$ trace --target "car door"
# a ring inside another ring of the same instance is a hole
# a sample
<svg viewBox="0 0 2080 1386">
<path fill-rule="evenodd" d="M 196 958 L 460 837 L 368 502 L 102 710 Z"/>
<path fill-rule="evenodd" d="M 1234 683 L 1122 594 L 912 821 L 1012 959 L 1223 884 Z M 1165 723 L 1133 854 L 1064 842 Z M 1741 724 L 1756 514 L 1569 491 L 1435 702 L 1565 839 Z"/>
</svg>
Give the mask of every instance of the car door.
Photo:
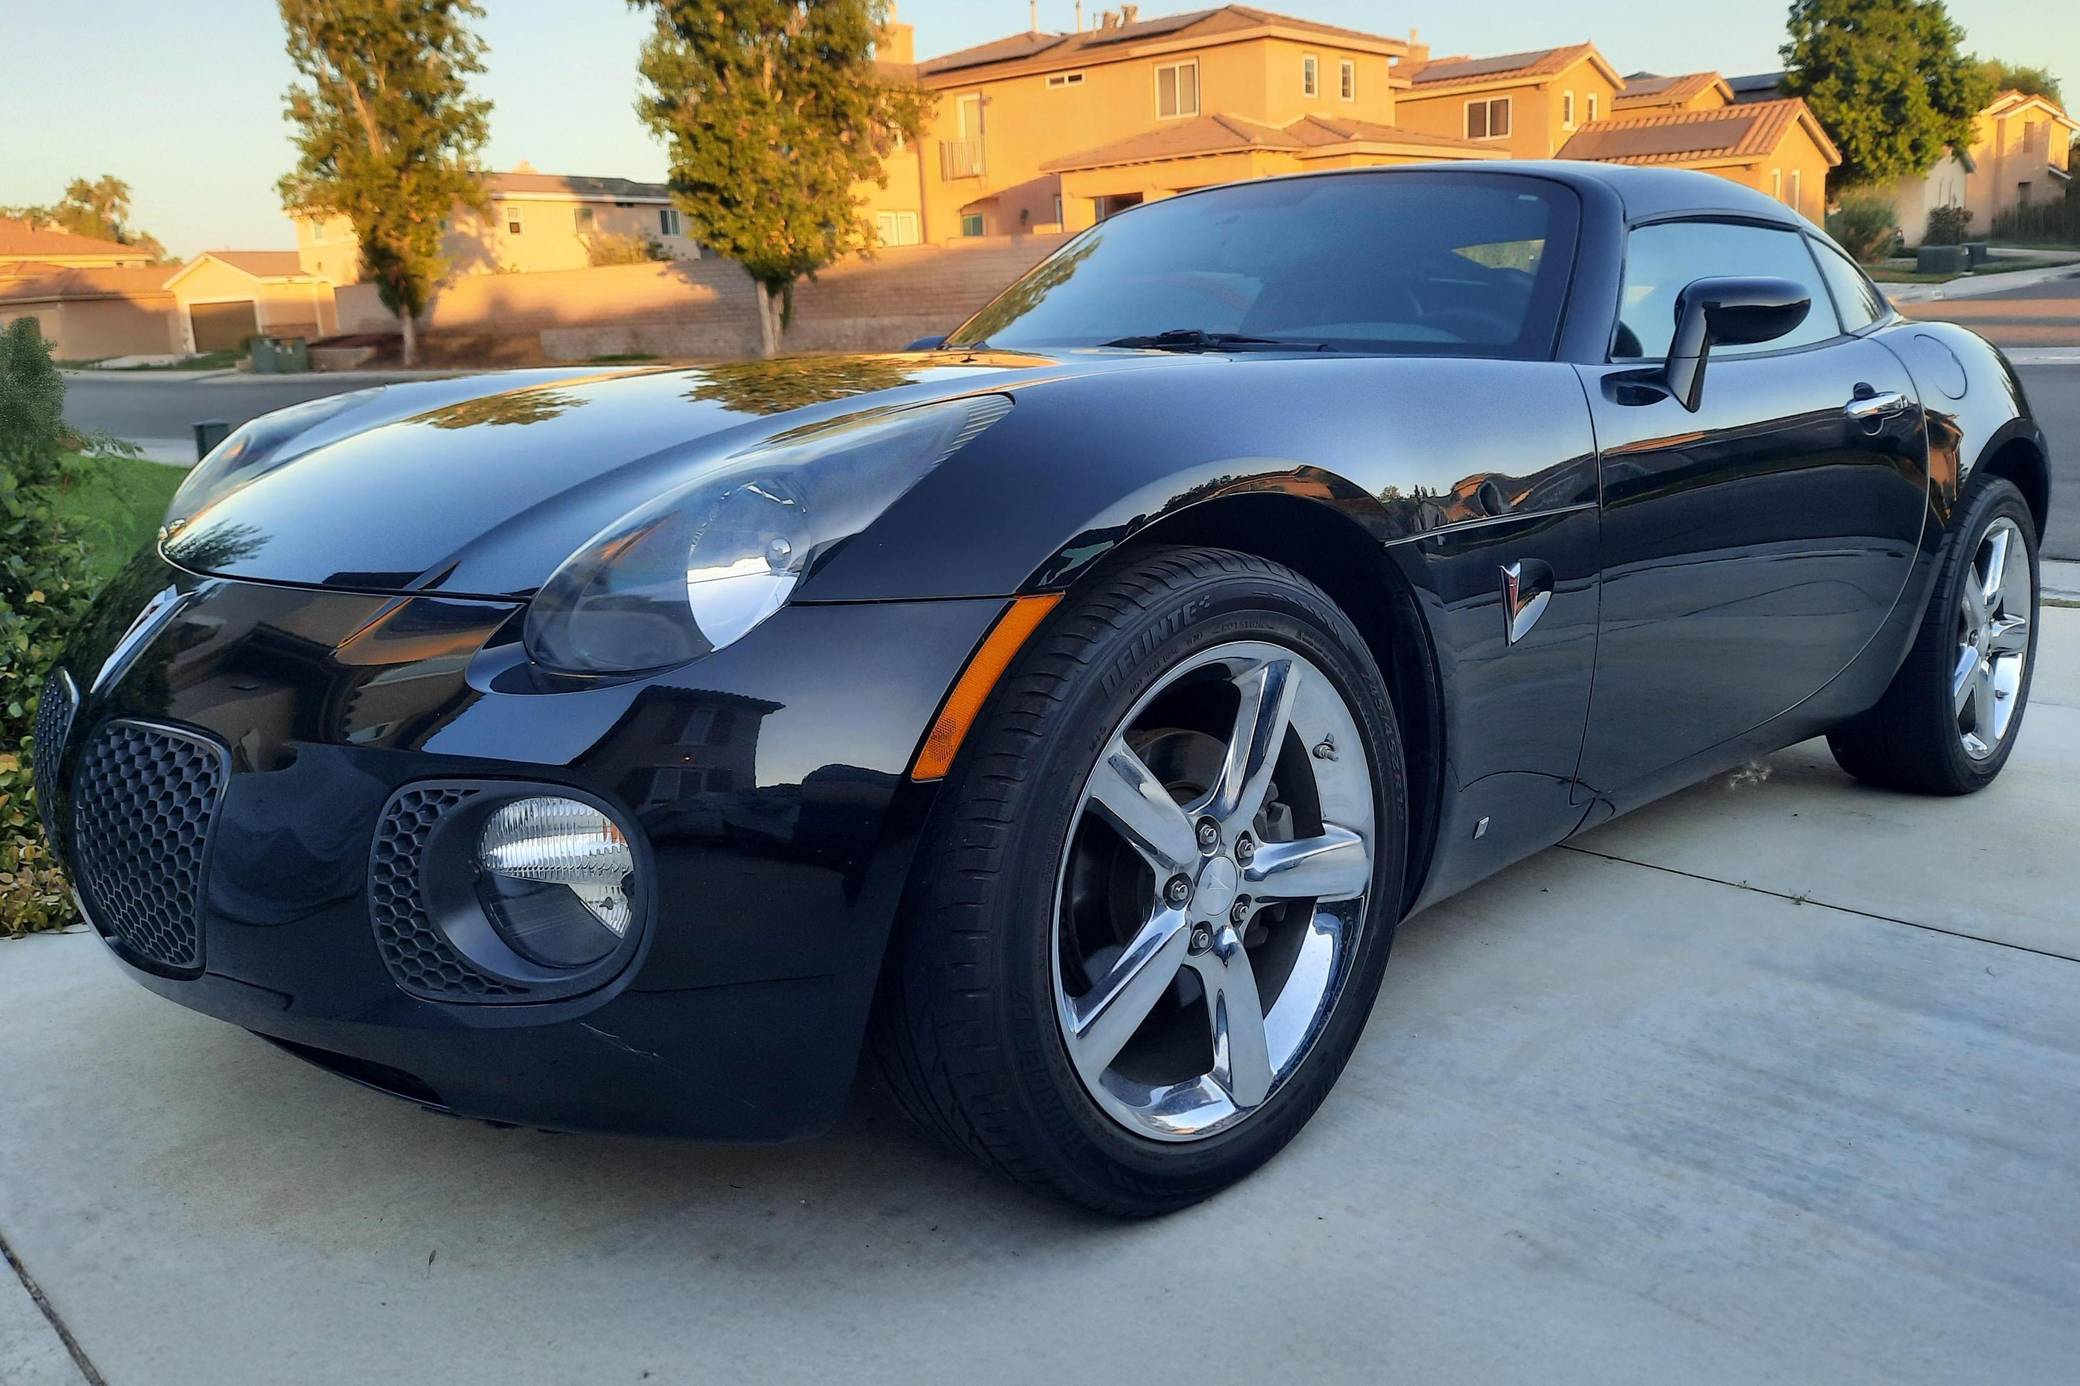
<svg viewBox="0 0 2080 1386">
<path fill-rule="evenodd" d="M 1611 363 L 1583 371 L 1598 438 L 1603 507 L 1603 578 L 1596 678 L 1579 775 L 1583 790 L 1622 809 L 1671 786 L 1656 777 L 1792 709 L 1841 672 L 1876 633 L 1908 582 L 1928 504 L 1925 426 L 1912 381 L 1896 357 L 1877 342 L 1844 331 L 1805 236 L 1789 226 L 1722 220 L 1673 220 L 1631 229 Z M 1695 279 L 1731 275 L 1784 277 L 1811 288 L 1812 307 L 1799 328 L 1772 343 L 1712 349 L 1695 413 L 1666 393 L 1626 385 L 1665 353 L 1673 331 L 1676 296 Z"/>
</svg>

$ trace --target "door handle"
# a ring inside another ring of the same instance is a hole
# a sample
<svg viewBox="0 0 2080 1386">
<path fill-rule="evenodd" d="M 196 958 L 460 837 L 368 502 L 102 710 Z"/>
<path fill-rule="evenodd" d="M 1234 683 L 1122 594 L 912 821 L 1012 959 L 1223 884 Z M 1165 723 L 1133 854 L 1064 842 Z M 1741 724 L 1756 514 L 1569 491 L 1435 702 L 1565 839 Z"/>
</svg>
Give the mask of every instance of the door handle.
<svg viewBox="0 0 2080 1386">
<path fill-rule="evenodd" d="M 1528 634 L 1545 612 L 1551 600 L 1553 577 L 1551 568 L 1539 560 L 1525 560 L 1502 565 L 1500 569 L 1506 644 L 1512 646 Z"/>
<path fill-rule="evenodd" d="M 1877 392 L 1867 385 L 1859 384 L 1851 400 L 1844 406 L 1844 413 L 1849 419 L 1868 422 L 1903 412 L 1909 405 L 1904 393 L 1897 391 Z"/>
</svg>

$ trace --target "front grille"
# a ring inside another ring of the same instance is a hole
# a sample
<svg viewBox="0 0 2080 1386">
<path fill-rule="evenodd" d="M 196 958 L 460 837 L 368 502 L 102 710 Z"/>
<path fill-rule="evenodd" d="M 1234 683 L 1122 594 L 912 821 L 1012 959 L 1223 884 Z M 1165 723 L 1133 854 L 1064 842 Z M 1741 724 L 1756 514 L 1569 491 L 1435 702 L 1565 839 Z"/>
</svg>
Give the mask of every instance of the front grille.
<svg viewBox="0 0 2080 1386">
<path fill-rule="evenodd" d="M 420 879 L 425 843 L 432 828 L 446 814 L 475 796 L 477 791 L 452 787 L 431 787 L 401 792 L 391 801 L 377 829 L 370 870 L 370 909 L 379 954 L 398 985 L 413 995 L 440 1000 L 525 997 L 529 989 L 488 977 L 467 963 L 430 918 L 423 902 Z"/>
<path fill-rule="evenodd" d="M 225 749 L 199 735 L 154 725 L 117 721 L 102 727 L 83 756 L 73 783 L 74 860 L 80 885 L 96 920 L 139 960 L 172 969 L 197 971 L 202 965 L 201 908 L 209 837 L 230 775 Z"/>
<path fill-rule="evenodd" d="M 76 708 L 77 699 L 73 683 L 63 669 L 56 669 L 49 675 L 43 687 L 34 724 L 31 750 L 33 783 L 45 840 L 55 852 L 60 846 L 56 817 L 56 796 L 60 759 Z"/>
</svg>

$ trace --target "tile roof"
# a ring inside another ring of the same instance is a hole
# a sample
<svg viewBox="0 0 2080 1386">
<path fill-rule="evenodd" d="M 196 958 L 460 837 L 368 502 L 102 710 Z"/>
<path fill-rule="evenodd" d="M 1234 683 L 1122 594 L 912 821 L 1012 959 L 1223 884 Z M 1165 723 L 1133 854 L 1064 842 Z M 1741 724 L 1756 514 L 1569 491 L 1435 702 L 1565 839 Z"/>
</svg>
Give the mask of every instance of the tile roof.
<svg viewBox="0 0 2080 1386">
<path fill-rule="evenodd" d="M 120 256 L 149 259 L 147 253 L 134 246 L 93 237 L 78 235 L 54 228 L 33 226 L 23 219 L 0 217 L 0 257 L 17 258 L 80 256 Z"/>
<path fill-rule="evenodd" d="M 1832 162 L 1839 163 L 1839 154 L 1801 99 L 1788 98 L 1706 110 L 1659 110 L 1609 118 L 1583 125 L 1558 152 L 1558 158 L 1632 164 L 1676 164 L 1711 158 L 1760 158 L 1775 150 L 1794 125 L 1804 121 Z"/>
<path fill-rule="evenodd" d="M 988 66 L 1031 65 L 1033 71 L 1071 67 L 1088 58 L 1101 58 L 1118 45 L 1192 33 L 1209 36 L 1276 26 L 1366 44 L 1401 43 L 1400 39 L 1302 19 L 1251 6 L 1227 5 L 1068 33 L 1040 31 L 1016 34 L 918 62 L 918 76 L 926 78 Z"/>
<path fill-rule="evenodd" d="M 1382 144 L 1462 153 L 1469 156 L 1495 157 L 1500 153 L 1491 145 L 1426 134 L 1379 123 L 1308 116 L 1278 128 L 1225 113 L 1163 124 L 1119 141 L 1043 163 L 1042 172 L 1060 172 L 1199 156 L 1266 150 L 1295 153 L 1301 156 L 1358 145 Z"/>
<path fill-rule="evenodd" d="M 1430 60 L 1418 66 L 1404 65 L 1396 70 L 1396 75 L 1409 77 L 1417 90 L 1489 81 L 1507 77 L 1538 77 L 1554 75 L 1595 52 L 1594 45 L 1586 42 L 1561 47 L 1478 58 L 1459 56 Z"/>
<path fill-rule="evenodd" d="M 1786 74 L 1780 71 L 1776 72 L 1731 76 L 1725 79 L 1733 92 L 1736 104 L 1778 99 L 1781 95 L 1782 84 Z"/>
<path fill-rule="evenodd" d="M 669 195 L 667 185 L 660 183 L 642 182 L 625 178 L 548 174 L 530 171 L 488 172 L 482 175 L 483 184 L 491 194 L 565 194 L 580 200 L 663 199 Z"/>
<path fill-rule="evenodd" d="M 1724 80 L 1713 70 L 1670 76 L 1651 74 L 1636 74 L 1627 78 L 1622 88 L 1615 95 L 1612 106 L 1616 110 L 1635 110 L 1659 106 L 1678 106 L 1683 105 Z"/>
<path fill-rule="evenodd" d="M 43 273 L 17 278 L 0 278 L 0 301 L 16 302 L 61 299 L 122 298 L 151 298 L 167 293 L 163 285 L 174 269 L 165 265 L 87 268 L 43 266 Z"/>
<path fill-rule="evenodd" d="M 259 278 L 298 276 L 304 273 L 296 251 L 271 251 L 210 250 L 202 253 Z"/>
</svg>

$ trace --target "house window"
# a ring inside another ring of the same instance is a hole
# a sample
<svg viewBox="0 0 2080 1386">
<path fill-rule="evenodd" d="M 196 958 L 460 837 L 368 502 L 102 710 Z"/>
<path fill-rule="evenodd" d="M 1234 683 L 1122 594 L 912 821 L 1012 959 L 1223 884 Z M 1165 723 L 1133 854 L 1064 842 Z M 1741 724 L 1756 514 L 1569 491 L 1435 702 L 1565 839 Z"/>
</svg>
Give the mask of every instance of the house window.
<svg viewBox="0 0 2080 1386">
<path fill-rule="evenodd" d="M 1157 117 L 1162 118 L 1196 116 L 1200 110 L 1198 65 L 1196 59 L 1183 62 L 1159 65 L 1155 68 Z"/>
<path fill-rule="evenodd" d="M 919 219 L 915 211 L 885 211 L 875 214 L 878 238 L 881 244 L 887 246 L 901 246 L 920 244 Z"/>
<path fill-rule="evenodd" d="M 1319 90 L 1318 72 L 1319 63 L 1316 55 L 1307 54 L 1303 56 L 1303 96 L 1310 98 L 1317 97 Z"/>
<path fill-rule="evenodd" d="M 1795 210 L 1799 210 L 1802 204 L 1802 171 L 1795 169 L 1791 172 L 1789 205 Z"/>
<path fill-rule="evenodd" d="M 957 137 L 963 140 L 982 136 L 983 131 L 982 121 L 983 99 L 978 92 L 960 96 L 956 103 Z"/>
<path fill-rule="evenodd" d="M 1593 122 L 1599 118 L 1599 94 L 1591 93 L 1586 96 L 1586 112 L 1588 121 Z"/>
<path fill-rule="evenodd" d="M 1054 223 L 1059 227 L 1064 224 L 1064 211 L 1062 195 L 1057 192 L 1053 197 L 1053 205 Z"/>
<path fill-rule="evenodd" d="M 681 235 L 681 222 L 679 210 L 671 207 L 659 208 L 659 229 L 661 235 L 675 237 Z"/>
<path fill-rule="evenodd" d="M 1562 95 L 1562 122 L 1563 128 L 1572 129 L 1576 124 L 1576 112 L 1575 93 L 1566 90 Z"/>
<path fill-rule="evenodd" d="M 591 233 L 594 229 L 594 209 L 589 206 L 578 206 L 573 209 L 573 217 L 574 231 L 581 236 Z"/>
<path fill-rule="evenodd" d="M 982 237 L 985 233 L 985 226 L 983 214 L 978 213 L 964 213 L 961 218 L 961 233 L 963 237 Z"/>
<path fill-rule="evenodd" d="M 521 212 L 516 206 L 508 205 L 503 208 L 502 216 L 507 234 L 515 236 L 523 234 L 524 227 Z"/>
<path fill-rule="evenodd" d="M 1771 169 L 1771 196 L 1779 201 L 1783 201 L 1783 175 L 1781 169 Z"/>
<path fill-rule="evenodd" d="M 1507 137 L 1511 132 L 1512 98 L 1503 98 L 1469 101 L 1465 108 L 1465 124 L 1466 138 L 1476 140 Z"/>
<path fill-rule="evenodd" d="M 1356 100 L 1356 63 L 1351 60 L 1343 60 L 1340 64 L 1340 95 L 1342 100 L 1351 101 Z"/>
<path fill-rule="evenodd" d="M 1061 89 L 1083 85 L 1086 75 L 1081 71 L 1051 74 L 1047 76 L 1045 84 L 1048 89 Z"/>
</svg>

